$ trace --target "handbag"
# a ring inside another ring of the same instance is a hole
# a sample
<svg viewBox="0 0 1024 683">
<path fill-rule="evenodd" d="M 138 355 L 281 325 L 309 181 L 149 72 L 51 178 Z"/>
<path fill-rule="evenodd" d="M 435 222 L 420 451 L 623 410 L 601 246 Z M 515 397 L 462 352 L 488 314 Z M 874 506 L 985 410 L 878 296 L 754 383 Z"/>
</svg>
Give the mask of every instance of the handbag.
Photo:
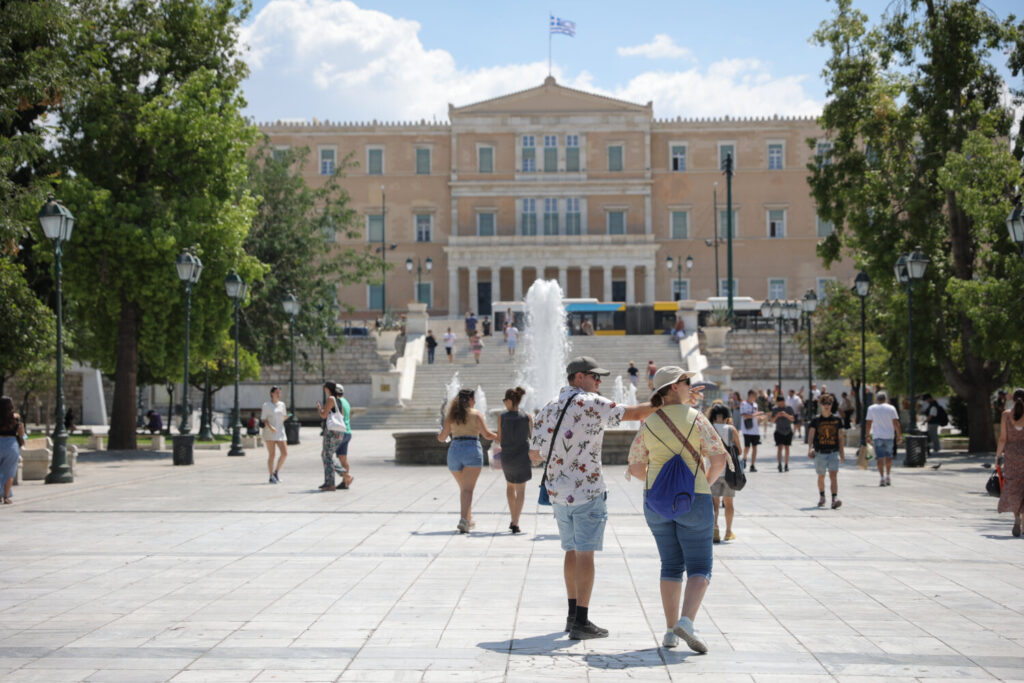
<svg viewBox="0 0 1024 683">
<path fill-rule="evenodd" d="M 344 433 L 348 431 L 346 428 L 343 417 L 340 412 L 336 410 L 332 410 L 328 415 L 326 421 L 326 426 L 329 431 Z"/>
<path fill-rule="evenodd" d="M 666 519 L 673 520 L 689 512 L 695 496 L 695 472 L 691 470 L 682 457 L 680 449 L 663 465 L 656 478 L 654 484 L 648 487 L 645 498 L 645 505 L 657 514 Z M 689 452 L 699 467 L 704 470 L 704 460 L 688 441 L 688 436 L 684 437 L 673 422 L 661 410 L 657 410 L 657 414 L 673 434 Z M 648 431 L 667 447 L 664 443 L 645 421 Z M 690 428 L 690 434 L 696 423 L 695 419 Z"/>
<path fill-rule="evenodd" d="M 491 468 L 495 470 L 502 470 L 501 454 L 503 454 L 500 447 L 493 451 L 490 455 L 490 460 Z"/>
<path fill-rule="evenodd" d="M 544 468 L 544 473 L 541 479 L 538 500 L 538 505 L 550 506 L 551 502 L 546 485 L 546 479 L 547 471 L 553 451 L 554 442 L 569 405 L 579 392 L 574 392 L 567 400 L 562 410 L 558 420 L 552 433 L 551 442 L 549 446 L 549 451 Z"/>
<path fill-rule="evenodd" d="M 990 476 L 986 484 L 986 491 L 991 496 L 998 497 L 1001 495 L 1002 479 L 1002 474 L 1001 467 L 997 465 L 995 471 Z"/>
<path fill-rule="evenodd" d="M 724 478 L 727 485 L 735 491 L 740 491 L 745 487 L 747 480 L 740 457 L 740 452 L 738 447 L 734 444 L 730 444 L 727 448 L 728 454 L 732 462 L 732 468 L 727 467 L 724 473 Z"/>
</svg>

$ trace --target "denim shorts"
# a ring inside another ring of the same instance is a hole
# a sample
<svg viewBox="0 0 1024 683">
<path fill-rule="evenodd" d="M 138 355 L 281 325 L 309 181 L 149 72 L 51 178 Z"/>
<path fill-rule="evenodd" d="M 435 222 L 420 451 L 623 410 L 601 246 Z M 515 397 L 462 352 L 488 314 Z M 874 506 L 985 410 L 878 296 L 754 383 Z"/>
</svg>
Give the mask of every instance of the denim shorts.
<svg viewBox="0 0 1024 683">
<path fill-rule="evenodd" d="M 558 528 L 561 541 L 561 546 L 564 551 L 599 551 L 603 549 L 603 538 L 607 520 L 606 492 L 582 505 L 566 505 L 556 504 L 552 505 Z"/>
<path fill-rule="evenodd" d="M 352 436 L 352 432 L 346 432 L 343 436 L 341 441 L 338 446 L 336 450 L 336 455 L 343 456 L 347 456 L 348 446 L 351 440 Z"/>
<path fill-rule="evenodd" d="M 876 458 L 880 459 L 885 458 L 891 459 L 893 457 L 895 440 L 893 439 L 882 439 L 874 438 L 873 442 Z"/>
<path fill-rule="evenodd" d="M 840 459 L 838 452 L 817 452 L 816 450 L 814 460 L 815 468 L 817 475 L 824 475 L 828 471 L 838 471 Z"/>
<path fill-rule="evenodd" d="M 674 520 L 664 518 L 644 504 L 645 519 L 654 537 L 661 560 L 661 580 L 682 582 L 684 570 L 687 576 L 703 576 L 710 581 L 713 562 L 712 550 L 714 521 L 714 510 L 711 496 L 707 494 L 696 494 L 689 512 Z"/>
<path fill-rule="evenodd" d="M 461 471 L 465 467 L 482 467 L 483 461 L 483 454 L 481 445 L 477 437 L 454 437 L 450 443 L 447 456 L 447 465 L 449 470 L 455 472 Z"/>
</svg>

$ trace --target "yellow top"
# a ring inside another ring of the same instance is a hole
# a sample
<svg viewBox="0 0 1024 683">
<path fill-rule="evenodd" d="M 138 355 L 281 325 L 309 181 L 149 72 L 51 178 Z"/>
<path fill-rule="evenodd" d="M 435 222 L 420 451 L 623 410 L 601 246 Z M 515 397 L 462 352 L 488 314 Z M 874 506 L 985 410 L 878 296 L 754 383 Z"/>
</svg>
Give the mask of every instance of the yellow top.
<svg viewBox="0 0 1024 683">
<path fill-rule="evenodd" d="M 654 413 L 647 418 L 639 430 L 631 446 L 628 459 L 630 464 L 639 463 L 648 464 L 647 489 L 655 481 L 663 465 L 678 452 L 695 476 L 695 493 L 710 494 L 710 487 L 704 472 L 690 453 L 658 415 Z M 724 444 L 706 417 L 697 410 L 687 405 L 675 404 L 660 408 L 696 451 L 705 459 L 718 454 L 726 454 Z"/>
</svg>

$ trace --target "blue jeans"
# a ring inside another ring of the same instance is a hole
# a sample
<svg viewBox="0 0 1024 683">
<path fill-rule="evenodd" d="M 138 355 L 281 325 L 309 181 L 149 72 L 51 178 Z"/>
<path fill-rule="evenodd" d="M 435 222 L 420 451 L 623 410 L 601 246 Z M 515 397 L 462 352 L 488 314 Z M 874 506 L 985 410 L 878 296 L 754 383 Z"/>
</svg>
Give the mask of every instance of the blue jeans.
<svg viewBox="0 0 1024 683">
<path fill-rule="evenodd" d="M 876 458 L 879 459 L 887 458 L 892 459 L 894 452 L 895 439 L 886 439 L 874 438 L 873 442 Z"/>
<path fill-rule="evenodd" d="M 682 582 L 684 569 L 688 577 L 703 576 L 710 581 L 713 562 L 712 549 L 714 521 L 714 510 L 711 496 L 707 494 L 696 494 L 689 512 L 674 520 L 664 518 L 644 505 L 645 520 L 654 537 L 661 560 L 661 580 Z"/>
<path fill-rule="evenodd" d="M 571 505 L 553 504 L 552 508 L 558 527 L 562 550 L 567 552 L 572 551 L 588 552 L 602 550 L 604 533 L 608 516 L 606 503 L 607 491 L 592 500 L 579 505 Z"/>
<path fill-rule="evenodd" d="M 434 363 L 436 347 L 427 347 L 428 359 L 428 364 L 432 364 Z"/>
</svg>

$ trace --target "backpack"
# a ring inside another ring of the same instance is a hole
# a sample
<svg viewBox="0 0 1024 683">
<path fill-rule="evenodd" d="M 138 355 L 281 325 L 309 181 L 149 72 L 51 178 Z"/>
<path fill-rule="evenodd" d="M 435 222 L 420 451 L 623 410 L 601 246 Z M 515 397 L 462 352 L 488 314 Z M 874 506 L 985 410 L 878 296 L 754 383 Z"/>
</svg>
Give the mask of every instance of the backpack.
<svg viewBox="0 0 1024 683">
<path fill-rule="evenodd" d="M 949 422 L 948 414 L 946 410 L 940 404 L 936 403 L 937 411 L 936 420 L 936 424 L 940 426 L 948 426 Z"/>
<path fill-rule="evenodd" d="M 663 518 L 674 520 L 686 514 L 690 511 L 695 495 L 695 475 L 682 457 L 681 452 L 677 452 L 662 466 L 654 483 L 647 491 L 645 505 Z M 699 466 L 704 467 L 702 459 L 663 411 L 659 410 L 655 413 L 661 418 L 686 449 L 690 452 Z M 648 431 L 661 441 L 649 426 Z M 691 433 L 695 424 L 695 420 L 691 427 Z"/>
</svg>

